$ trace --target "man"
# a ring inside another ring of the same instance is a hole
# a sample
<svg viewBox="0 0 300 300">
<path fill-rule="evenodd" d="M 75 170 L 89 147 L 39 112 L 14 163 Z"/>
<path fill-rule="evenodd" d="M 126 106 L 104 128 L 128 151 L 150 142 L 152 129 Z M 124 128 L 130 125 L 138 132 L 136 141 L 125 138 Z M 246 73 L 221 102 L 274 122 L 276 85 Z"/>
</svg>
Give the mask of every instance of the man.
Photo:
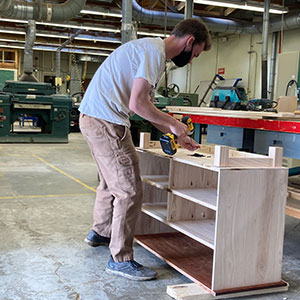
<svg viewBox="0 0 300 300">
<path fill-rule="evenodd" d="M 188 136 L 188 130 L 186 125 L 156 108 L 153 103 L 155 86 L 165 70 L 165 61 L 171 58 L 176 65 L 181 67 L 191 62 L 194 57 L 198 57 L 203 50 L 207 51 L 211 48 L 210 36 L 206 26 L 196 19 L 188 19 L 178 23 L 169 37 L 163 40 L 159 38 L 147 38 L 131 41 L 117 48 L 102 64 L 98 69 L 89 85 L 79 109 L 81 113 L 80 118 L 80 125 L 81 131 L 87 142 L 98 168 L 100 183 L 97 189 L 94 211 L 94 221 L 92 229 L 85 240 L 91 246 L 109 245 L 111 256 L 106 269 L 108 273 L 126 277 L 133 280 L 147 280 L 155 278 L 156 273 L 152 270 L 139 264 L 133 260 L 133 252 L 132 248 L 135 224 L 141 208 L 142 196 L 142 187 L 138 163 L 138 158 L 129 131 L 130 123 L 129 119 L 132 112 L 137 114 L 146 119 L 163 132 L 171 132 L 177 135 L 179 144 L 186 149 L 193 151 L 199 148 L 198 144 Z"/>
</svg>

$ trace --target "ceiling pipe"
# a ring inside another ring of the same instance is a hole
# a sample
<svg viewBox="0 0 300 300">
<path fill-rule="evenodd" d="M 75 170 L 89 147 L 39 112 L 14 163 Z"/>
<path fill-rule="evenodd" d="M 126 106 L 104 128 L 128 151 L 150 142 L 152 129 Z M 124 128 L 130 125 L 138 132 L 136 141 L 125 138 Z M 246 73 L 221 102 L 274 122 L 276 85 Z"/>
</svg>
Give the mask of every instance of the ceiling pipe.
<svg viewBox="0 0 300 300">
<path fill-rule="evenodd" d="M 185 2 L 184 19 L 192 18 L 191 17 L 193 16 L 194 2 L 193 0 L 188 0 Z M 191 77 L 192 68 L 191 64 L 188 64 L 186 67 L 186 77 L 185 88 L 185 92 L 190 93 L 191 91 Z"/>
<path fill-rule="evenodd" d="M 79 34 L 83 32 L 83 31 L 84 30 L 80 29 L 61 45 L 57 48 L 56 53 L 56 73 L 55 84 L 57 93 L 58 93 L 62 84 L 61 73 L 60 75 L 61 63 L 61 50 L 72 42 Z"/>
<path fill-rule="evenodd" d="M 208 26 L 209 30 L 213 32 L 217 32 L 239 34 L 251 34 L 262 33 L 262 22 L 257 22 L 253 23 L 240 21 L 240 22 L 235 21 L 226 19 L 210 17 L 201 17 L 193 15 L 193 17 L 197 18 L 201 20 Z M 144 24 L 151 24 L 160 25 L 164 24 L 165 12 L 161 11 L 157 11 L 146 9 L 142 7 L 138 4 L 136 0 L 132 0 L 133 8 L 133 15 L 136 20 Z M 273 17 L 270 21 L 270 32 L 276 32 L 281 30 L 281 26 L 283 26 L 283 30 L 288 30 L 295 29 L 300 27 L 300 11 L 285 14 L 283 20 L 282 24 L 282 16 Z M 168 25 L 175 26 L 179 22 L 184 19 L 184 15 L 179 13 L 167 12 Z"/>
<path fill-rule="evenodd" d="M 24 72 L 22 76 L 20 77 L 20 81 L 34 82 L 38 82 L 38 80 L 33 74 L 33 49 L 34 43 L 36 39 L 36 28 L 35 21 L 33 20 L 29 20 L 28 22 L 28 26 L 26 34 L 26 42 L 24 52 Z"/>
<path fill-rule="evenodd" d="M 251 23 L 246 23 L 238 22 L 226 19 L 222 19 L 210 17 L 201 17 L 193 15 L 194 18 L 198 18 L 206 24 L 211 31 L 216 32 L 223 32 L 240 34 L 241 33 L 257 33 L 261 32 L 260 26 L 256 26 Z M 165 12 L 161 11 L 157 11 L 146 9 L 142 7 L 138 4 L 136 0 L 132 0 L 133 10 L 133 15 L 136 20 L 142 23 L 147 24 L 153 24 L 160 25 L 164 24 Z M 169 12 L 167 11 L 168 25 L 175 26 L 179 22 L 184 19 L 184 14 Z"/>
<path fill-rule="evenodd" d="M 133 39 L 133 32 L 132 13 L 132 5 L 131 0 L 122 0 L 122 21 L 121 36 L 122 44 L 123 44 Z"/>
<path fill-rule="evenodd" d="M 277 52 L 278 46 L 278 40 L 279 32 L 273 32 L 272 37 L 272 44 L 270 62 L 269 81 L 269 95 L 268 99 L 269 99 L 273 101 L 274 95 L 274 90 L 276 70 L 276 64 L 277 56 L 278 50 Z"/>
<path fill-rule="evenodd" d="M 31 2 L 12 0 L 0 0 L 0 14 L 2 17 L 19 19 L 24 20 L 31 20 L 53 22 L 57 22 L 66 21 L 78 15 L 85 5 L 87 0 L 68 0 L 61 4 L 54 4 L 37 2 Z"/>
<path fill-rule="evenodd" d="M 194 5 L 193 0 L 187 0 L 185 4 L 184 19 L 187 19 L 192 17 L 193 15 L 193 11 Z"/>
<path fill-rule="evenodd" d="M 261 87 L 261 98 L 263 99 L 267 99 L 268 95 L 268 89 L 267 91 L 268 85 L 268 45 L 269 25 L 269 18 L 270 0 L 265 0 L 264 3 L 263 25 L 262 40 L 262 59 L 261 72 L 262 76 Z"/>
</svg>

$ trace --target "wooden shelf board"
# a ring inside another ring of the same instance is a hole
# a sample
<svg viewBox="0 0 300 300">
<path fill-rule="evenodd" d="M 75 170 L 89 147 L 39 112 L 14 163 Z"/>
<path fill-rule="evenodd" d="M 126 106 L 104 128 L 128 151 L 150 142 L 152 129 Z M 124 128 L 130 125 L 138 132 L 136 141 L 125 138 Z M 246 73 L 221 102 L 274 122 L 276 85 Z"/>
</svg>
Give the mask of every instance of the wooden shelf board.
<svg viewBox="0 0 300 300">
<path fill-rule="evenodd" d="M 143 182 L 154 186 L 161 189 L 168 189 L 169 177 L 168 175 L 142 175 L 141 177 Z"/>
<path fill-rule="evenodd" d="M 287 200 L 286 209 L 286 214 L 293 217 L 300 219 L 300 200 L 292 198 L 288 198 Z"/>
<path fill-rule="evenodd" d="M 142 212 L 143 212 L 159 221 L 160 221 L 169 226 L 186 235 L 208 247 L 214 250 L 215 220 L 211 219 L 195 220 L 191 220 L 177 221 L 173 222 L 167 221 L 167 203 L 146 203 L 148 204 L 143 204 L 142 208 Z"/>
<path fill-rule="evenodd" d="M 216 211 L 217 203 L 217 191 L 216 189 L 208 188 L 200 188 L 202 189 L 196 188 L 191 188 L 189 189 L 172 189 L 173 194 L 194 202 L 209 208 Z"/>
<path fill-rule="evenodd" d="M 175 232 L 177 233 L 166 233 L 143 235 L 139 235 L 135 236 L 135 239 L 138 243 L 163 260 L 178 271 L 193 281 L 210 290 L 211 288 L 213 256 L 213 251 L 181 233 Z"/>
<path fill-rule="evenodd" d="M 142 205 L 142 212 L 143 212 L 161 222 L 166 223 L 167 213 L 167 203 L 147 203 Z"/>
</svg>

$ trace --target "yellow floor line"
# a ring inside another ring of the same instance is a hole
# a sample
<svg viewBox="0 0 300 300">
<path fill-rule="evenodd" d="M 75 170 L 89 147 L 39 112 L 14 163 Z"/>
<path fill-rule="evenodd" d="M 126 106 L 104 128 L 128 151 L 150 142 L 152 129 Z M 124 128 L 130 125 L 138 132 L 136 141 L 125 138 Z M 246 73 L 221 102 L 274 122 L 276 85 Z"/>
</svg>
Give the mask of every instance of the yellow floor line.
<svg viewBox="0 0 300 300">
<path fill-rule="evenodd" d="M 74 177 L 63 171 L 51 164 L 47 162 L 47 161 L 40 157 L 34 154 L 32 154 L 32 156 L 46 164 L 55 170 L 62 174 L 78 183 L 88 189 L 94 192 L 96 192 L 96 189 L 93 188 L 82 182 Z"/>
<path fill-rule="evenodd" d="M 59 197 L 74 196 L 78 196 L 95 195 L 92 193 L 86 193 L 82 194 L 65 194 L 41 195 L 26 195 L 8 196 L 0 196 L 0 200 L 3 199 L 10 199 L 27 198 L 43 198 Z"/>
</svg>

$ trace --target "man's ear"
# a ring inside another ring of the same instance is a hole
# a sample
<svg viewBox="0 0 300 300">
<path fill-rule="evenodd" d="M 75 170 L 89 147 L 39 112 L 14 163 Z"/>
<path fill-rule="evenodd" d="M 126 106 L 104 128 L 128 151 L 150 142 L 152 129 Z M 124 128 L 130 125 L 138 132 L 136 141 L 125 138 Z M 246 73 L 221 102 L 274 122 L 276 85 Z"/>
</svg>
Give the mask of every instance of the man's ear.
<svg viewBox="0 0 300 300">
<path fill-rule="evenodd" d="M 189 35 L 188 39 L 187 40 L 186 46 L 188 46 L 189 50 L 190 50 L 195 40 L 195 37 L 193 35 Z"/>
</svg>

